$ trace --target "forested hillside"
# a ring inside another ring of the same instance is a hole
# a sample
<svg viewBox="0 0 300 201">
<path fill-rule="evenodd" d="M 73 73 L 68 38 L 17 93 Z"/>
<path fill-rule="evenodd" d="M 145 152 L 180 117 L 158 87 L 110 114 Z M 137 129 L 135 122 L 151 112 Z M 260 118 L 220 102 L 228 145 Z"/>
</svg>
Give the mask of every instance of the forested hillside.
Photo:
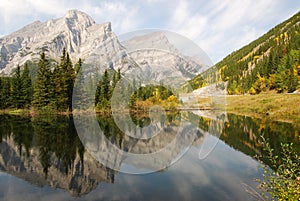
<svg viewBox="0 0 300 201">
<path fill-rule="evenodd" d="M 280 24 L 256 40 L 245 46 L 239 50 L 232 53 L 214 66 L 203 73 L 197 76 L 188 82 L 194 90 L 216 82 L 225 82 L 227 85 L 227 90 L 228 94 L 243 94 L 247 93 L 252 94 L 256 94 L 271 90 L 279 93 L 294 92 L 300 85 L 300 12 L 291 18 Z"/>
</svg>

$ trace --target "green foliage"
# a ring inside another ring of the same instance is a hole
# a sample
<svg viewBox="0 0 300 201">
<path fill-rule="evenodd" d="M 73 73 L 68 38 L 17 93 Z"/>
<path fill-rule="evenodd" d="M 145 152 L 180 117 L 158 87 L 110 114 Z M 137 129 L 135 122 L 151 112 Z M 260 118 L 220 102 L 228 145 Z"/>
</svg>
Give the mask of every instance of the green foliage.
<svg viewBox="0 0 300 201">
<path fill-rule="evenodd" d="M 12 94 L 14 98 L 12 100 L 13 107 L 17 108 L 18 109 L 22 107 L 22 82 L 21 77 L 20 66 L 18 65 L 15 72 L 13 76 L 12 89 Z"/>
<path fill-rule="evenodd" d="M 268 194 L 270 195 L 272 200 L 300 200 L 300 157 L 297 153 L 293 148 L 293 143 L 285 144 L 281 143 L 282 155 L 281 157 L 274 154 L 274 151 L 269 144 L 266 139 L 262 136 L 262 140 L 265 149 L 267 153 L 267 157 L 269 160 L 274 171 L 268 167 L 269 166 L 264 165 L 264 178 L 261 182 L 260 188 L 261 188 L 264 197 L 267 199 L 269 198 Z"/>
<path fill-rule="evenodd" d="M 18 65 L 15 71 L 11 80 L 11 84 L 7 82 L 6 83 L 4 82 L 3 84 L 8 86 L 4 86 L 3 90 L 4 94 L 2 95 L 2 99 L 4 103 L 8 101 L 10 101 L 10 107 L 17 109 L 27 108 L 30 106 L 32 95 L 32 83 L 27 64 L 25 62 L 24 69 L 21 73 L 20 66 Z M 7 103 L 6 105 L 6 109 L 8 107 Z"/>
<path fill-rule="evenodd" d="M 53 68 L 44 51 L 42 51 L 38 64 L 30 62 L 25 63 L 22 72 L 20 66 L 17 67 L 12 77 L 0 77 L 0 109 L 4 109 L 8 108 L 13 109 L 29 109 L 32 105 L 36 109 L 38 113 L 49 114 L 57 112 L 64 112 L 72 110 L 72 101 L 74 82 L 77 75 L 79 75 L 80 69 L 82 65 L 82 61 L 80 58 L 74 68 L 68 53 L 64 49 L 59 63 Z M 83 76 L 79 76 L 80 80 L 83 80 Z M 83 95 L 81 93 L 76 93 Z M 31 76 L 34 75 L 34 78 Z"/>
<path fill-rule="evenodd" d="M 22 87 L 21 86 L 22 101 L 22 105 L 24 108 L 28 108 L 31 104 L 33 92 L 33 89 L 31 77 L 29 71 L 29 69 L 27 63 L 25 63 L 23 71 L 21 75 Z"/>
<path fill-rule="evenodd" d="M 113 91 L 115 88 L 118 82 L 121 78 L 121 74 L 119 68 L 117 72 L 113 71 L 109 71 L 107 68 L 104 72 L 103 76 L 102 76 L 97 85 L 97 87 L 95 95 L 95 101 L 96 109 L 99 111 L 109 111 L 111 106 L 110 104 Z"/>
<path fill-rule="evenodd" d="M 295 16 L 280 24 L 256 40 L 245 46 L 239 50 L 230 54 L 214 66 L 203 73 L 197 76 L 188 82 L 193 89 L 199 88 L 215 82 L 227 82 L 227 89 L 229 94 L 241 94 L 245 93 L 256 94 L 263 92 L 263 91 L 274 90 L 279 93 L 292 92 L 296 90 L 299 85 L 297 80 L 300 80 L 300 12 L 295 15 Z"/>
<path fill-rule="evenodd" d="M 75 71 L 73 68 L 73 66 L 68 53 L 67 54 L 64 48 L 63 51 L 61 58 L 60 64 L 57 65 L 54 70 L 53 74 L 53 78 L 54 92 L 55 96 L 54 99 L 56 106 L 57 110 L 62 111 L 71 111 L 72 109 L 72 97 L 73 87 L 75 79 Z M 81 61 L 80 59 L 79 63 L 76 67 L 77 71 L 81 64 Z"/>
<path fill-rule="evenodd" d="M 52 90 L 51 73 L 49 62 L 46 58 L 45 52 L 43 51 L 40 56 L 40 59 L 38 65 L 38 71 L 37 78 L 34 84 L 33 105 L 38 109 L 39 109 L 46 106 L 50 103 L 50 101 L 53 96 Z"/>
<path fill-rule="evenodd" d="M 132 95 L 131 94 L 129 106 L 130 104 L 131 109 L 136 109 L 140 110 L 149 109 L 149 107 L 155 105 L 159 105 L 169 110 L 174 110 L 177 108 L 178 104 L 177 98 L 169 88 L 162 85 L 155 86 L 153 85 L 148 85 L 146 86 L 139 86 L 138 89 L 133 90 L 131 91 L 135 91 Z"/>
<path fill-rule="evenodd" d="M 11 105 L 11 78 L 4 77 L 0 77 L 0 109 L 2 109 L 9 108 Z"/>
</svg>

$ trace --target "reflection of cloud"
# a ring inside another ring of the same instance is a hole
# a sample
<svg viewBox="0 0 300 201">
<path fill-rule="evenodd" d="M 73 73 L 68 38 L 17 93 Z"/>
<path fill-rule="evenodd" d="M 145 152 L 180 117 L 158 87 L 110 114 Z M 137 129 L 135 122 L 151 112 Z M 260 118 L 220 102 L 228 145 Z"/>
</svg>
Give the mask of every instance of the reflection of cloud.
<svg viewBox="0 0 300 201">
<path fill-rule="evenodd" d="M 155 173 L 143 175 L 131 175 L 119 173 L 115 177 L 114 184 L 101 183 L 96 190 L 80 198 L 76 198 L 76 200 L 257 200 L 246 192 L 244 183 L 255 189 L 257 185 L 254 180 L 259 171 L 258 162 L 238 151 L 236 151 L 224 143 L 220 141 L 212 153 L 204 160 L 197 160 L 199 147 L 191 147 L 187 154 L 167 170 Z M 1 186 L 7 186 L 5 182 L 11 181 L 5 194 L 3 198 L 11 201 L 16 200 L 58 200 L 75 200 L 75 198 L 70 197 L 68 193 L 62 190 L 45 187 L 41 188 L 33 186 L 19 179 L 16 179 L 10 176 L 6 176 L 0 183 Z"/>
</svg>

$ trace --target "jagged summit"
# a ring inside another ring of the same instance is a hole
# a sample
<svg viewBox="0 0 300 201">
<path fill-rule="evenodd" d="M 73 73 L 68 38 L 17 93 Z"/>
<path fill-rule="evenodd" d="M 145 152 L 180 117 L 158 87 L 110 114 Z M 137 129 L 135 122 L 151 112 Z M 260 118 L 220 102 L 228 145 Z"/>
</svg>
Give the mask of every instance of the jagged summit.
<svg viewBox="0 0 300 201">
<path fill-rule="evenodd" d="M 155 80 L 158 82 L 162 80 L 167 81 L 166 78 L 170 80 L 187 80 L 199 73 L 202 66 L 192 61 L 191 58 L 185 56 L 169 41 L 167 36 L 162 32 L 143 33 L 138 36 L 133 36 L 130 40 L 120 43 L 118 38 L 112 30 L 111 23 L 107 22 L 98 25 L 90 16 L 83 12 L 76 10 L 69 10 L 63 17 L 49 20 L 45 22 L 36 21 L 11 34 L 0 39 L 0 74 L 10 75 L 18 64 L 22 66 L 25 62 L 29 60 L 34 62 L 38 61 L 42 49 L 46 50 L 46 55 L 53 60 L 58 60 L 62 53 L 64 47 L 69 54 L 71 58 L 75 63 L 80 57 L 90 68 L 91 73 L 96 70 L 92 67 L 99 66 L 99 72 L 106 68 L 120 69 L 124 73 L 138 77 L 142 80 Z M 152 50 L 146 51 L 149 46 Z M 142 51 L 135 51 L 140 48 Z"/>
<path fill-rule="evenodd" d="M 40 53 L 43 47 L 47 51 L 47 55 L 52 58 L 58 58 L 61 54 L 63 47 L 69 52 L 72 59 L 85 58 L 89 55 L 94 48 L 107 39 L 114 36 L 111 27 L 111 23 L 107 22 L 103 24 L 96 24 L 94 20 L 90 16 L 83 12 L 76 10 L 69 10 L 63 17 L 56 19 L 52 19 L 45 22 L 36 21 L 26 26 L 15 32 L 0 39 L 0 72 L 3 74 L 10 74 L 13 68 L 18 64 L 22 65 L 28 60 L 37 60 Z"/>
<path fill-rule="evenodd" d="M 68 10 L 64 17 L 59 20 L 64 20 L 64 21 L 70 30 L 71 29 L 80 30 L 84 30 L 91 26 L 95 24 L 95 22 L 90 16 L 83 12 L 76 10 Z"/>
</svg>

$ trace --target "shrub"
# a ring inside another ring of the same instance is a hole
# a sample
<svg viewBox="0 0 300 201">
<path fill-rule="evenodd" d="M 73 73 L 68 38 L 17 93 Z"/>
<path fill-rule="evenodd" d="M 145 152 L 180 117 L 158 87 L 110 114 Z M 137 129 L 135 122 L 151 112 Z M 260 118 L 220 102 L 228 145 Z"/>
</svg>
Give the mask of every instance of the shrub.
<svg viewBox="0 0 300 201">
<path fill-rule="evenodd" d="M 266 139 L 262 135 L 262 140 L 264 148 L 267 153 L 267 158 L 271 163 L 270 167 L 263 165 L 264 169 L 263 180 L 259 180 L 260 184 L 260 189 L 262 190 L 262 194 L 266 199 L 279 200 L 300 200 L 300 157 L 293 148 L 293 143 L 285 144 L 281 143 L 281 150 L 282 156 L 280 157 L 274 154 L 274 149 L 272 149 Z"/>
</svg>

